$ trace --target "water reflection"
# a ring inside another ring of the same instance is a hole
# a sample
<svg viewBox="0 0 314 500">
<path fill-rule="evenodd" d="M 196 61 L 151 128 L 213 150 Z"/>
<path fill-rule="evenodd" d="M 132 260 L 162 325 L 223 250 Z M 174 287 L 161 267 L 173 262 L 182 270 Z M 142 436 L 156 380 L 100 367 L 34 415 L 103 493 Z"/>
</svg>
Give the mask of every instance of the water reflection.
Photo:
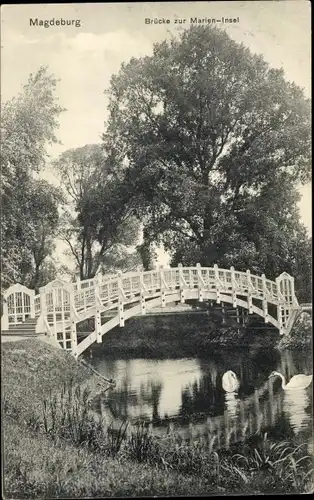
<svg viewBox="0 0 314 500">
<path fill-rule="evenodd" d="M 284 392 L 283 410 L 289 420 L 291 426 L 295 434 L 299 433 L 299 432 L 310 424 L 310 415 L 307 411 L 310 404 L 310 399 L 308 393 L 306 389 L 298 389 Z"/>
<path fill-rule="evenodd" d="M 238 413 L 239 403 L 239 399 L 237 393 L 233 392 L 229 393 L 225 393 L 225 405 L 230 419 L 235 419 Z"/>
<path fill-rule="evenodd" d="M 93 364 L 99 372 L 116 380 L 116 387 L 107 392 L 98 403 L 104 415 L 118 420 L 127 419 L 133 422 L 144 420 L 151 422 L 156 433 L 164 433 L 171 423 L 184 438 L 196 436 L 204 438 L 209 435 L 212 443 L 227 446 L 232 442 L 261 431 L 285 438 L 292 435 L 308 436 L 311 431 L 311 389 L 293 391 L 293 394 L 282 390 L 280 380 L 269 380 L 268 375 L 274 370 L 281 371 L 288 380 L 297 373 L 312 373 L 311 359 L 310 354 L 286 352 L 282 354 L 275 350 L 257 350 L 253 352 L 225 353 L 219 357 L 207 359 L 152 360 L 146 359 L 94 359 Z M 226 393 L 222 387 L 222 375 L 230 369 L 234 371 L 240 382 L 238 393 Z"/>
</svg>

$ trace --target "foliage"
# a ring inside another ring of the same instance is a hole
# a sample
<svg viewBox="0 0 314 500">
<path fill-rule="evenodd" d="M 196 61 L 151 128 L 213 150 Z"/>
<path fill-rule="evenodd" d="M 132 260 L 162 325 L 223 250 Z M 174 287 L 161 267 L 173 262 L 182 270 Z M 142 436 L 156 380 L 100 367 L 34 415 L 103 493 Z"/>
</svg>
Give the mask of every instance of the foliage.
<svg viewBox="0 0 314 500">
<path fill-rule="evenodd" d="M 307 313 L 301 313 L 300 317 L 295 322 L 289 335 L 281 337 L 278 347 L 282 349 L 308 349 L 312 347 L 312 320 L 311 316 Z"/>
<path fill-rule="evenodd" d="M 140 261 L 136 253 L 131 253 L 130 248 L 137 242 L 139 230 L 139 223 L 133 216 L 132 210 L 124 200 L 121 186 L 118 174 L 112 172 L 100 146 L 93 144 L 67 151 L 61 155 L 54 165 L 60 175 L 65 192 L 71 204 L 68 210 L 64 211 L 62 227 L 60 234 L 69 247 L 69 253 L 74 259 L 80 274 L 81 279 L 92 278 L 98 271 L 109 272 L 118 268 L 125 270 L 136 268 Z"/>
<path fill-rule="evenodd" d="M 154 54 L 122 65 L 120 72 L 112 77 L 109 91 L 109 118 L 103 140 L 106 152 L 118 164 L 124 161 L 128 167 L 125 174 L 129 189 L 136 200 L 138 213 L 143 217 L 146 241 L 161 243 L 172 253 L 172 263 L 211 265 L 217 263 L 224 268 L 232 265 L 241 270 L 249 268 L 256 273 L 264 273 L 272 279 L 290 266 L 300 271 L 307 256 L 297 250 L 299 237 L 309 245 L 307 237 L 299 220 L 296 186 L 310 178 L 310 103 L 296 85 L 285 80 L 283 70 L 271 68 L 262 58 L 230 39 L 226 32 L 217 28 L 198 26 L 185 31 L 177 38 L 154 45 Z"/>
<path fill-rule="evenodd" d="M 57 82 L 53 76 L 48 74 L 47 68 L 41 67 L 35 75 L 31 74 L 27 83 L 18 96 L 3 104 L 1 112 L 1 133 L 2 137 L 1 158 L 2 182 L 1 186 L 2 206 L 1 231 L 2 235 L 2 286 L 6 287 L 13 282 L 19 281 L 32 287 L 36 287 L 42 265 L 47 256 L 52 250 L 50 243 L 57 224 L 57 205 L 59 201 L 56 190 L 46 182 L 34 179 L 33 174 L 39 172 L 45 165 L 47 157 L 45 146 L 56 142 L 55 130 L 58 125 L 57 118 L 63 110 L 57 103 L 56 90 Z"/>
</svg>

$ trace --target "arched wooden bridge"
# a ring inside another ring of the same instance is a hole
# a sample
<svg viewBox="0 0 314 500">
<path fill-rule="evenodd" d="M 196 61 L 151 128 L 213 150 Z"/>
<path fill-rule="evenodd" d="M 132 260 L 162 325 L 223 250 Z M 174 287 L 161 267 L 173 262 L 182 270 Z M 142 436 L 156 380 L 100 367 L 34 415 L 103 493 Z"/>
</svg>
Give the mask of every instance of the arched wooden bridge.
<svg viewBox="0 0 314 500">
<path fill-rule="evenodd" d="M 95 342 L 101 343 L 104 335 L 117 325 L 123 326 L 127 320 L 140 314 L 144 314 L 156 307 L 165 307 L 169 303 L 182 303 L 192 300 L 201 302 L 214 301 L 219 304 L 231 304 L 235 309 L 240 308 L 247 310 L 249 314 L 255 314 L 278 329 L 281 335 L 289 333 L 297 316 L 301 310 L 294 289 L 294 278 L 284 272 L 274 281 L 266 279 L 265 275 L 260 276 L 252 275 L 250 271 L 242 272 L 233 269 L 221 269 L 216 265 L 212 267 L 202 267 L 198 264 L 194 267 L 183 267 L 159 269 L 145 272 L 141 271 L 123 273 L 119 272 L 114 276 L 99 275 L 92 279 L 70 283 L 56 280 L 41 288 L 39 295 L 19 284 L 13 285 L 5 292 L 2 321 L 2 330 L 13 331 L 19 329 L 24 331 L 34 324 L 37 333 L 44 333 L 55 338 L 61 347 L 72 352 L 76 358 Z M 78 343 L 77 327 L 78 323 L 94 317 L 95 330 Z M 105 315 L 111 310 L 112 317 L 104 323 Z"/>
</svg>

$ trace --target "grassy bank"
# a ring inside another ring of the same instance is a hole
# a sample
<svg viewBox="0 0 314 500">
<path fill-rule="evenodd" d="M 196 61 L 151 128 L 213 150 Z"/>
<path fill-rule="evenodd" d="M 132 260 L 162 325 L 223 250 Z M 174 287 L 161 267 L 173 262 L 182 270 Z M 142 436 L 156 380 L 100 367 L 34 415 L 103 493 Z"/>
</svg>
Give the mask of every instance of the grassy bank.
<svg viewBox="0 0 314 500">
<path fill-rule="evenodd" d="M 104 354 L 120 356 L 126 355 L 136 357 L 140 356 L 149 357 L 174 357 L 199 356 L 222 348 L 227 349 L 242 348 L 254 344 L 267 347 L 275 345 L 278 335 L 271 332 L 259 334 L 255 331 L 249 329 L 238 332 L 233 327 L 225 326 L 217 328 L 209 322 L 207 314 L 189 314 L 179 315 L 174 314 L 167 316 L 149 316 L 129 319 L 123 328 L 115 327 L 104 336 L 103 343 L 96 346 L 98 351 Z"/>
<path fill-rule="evenodd" d="M 160 439 L 151 436 L 143 425 L 129 432 L 126 424 L 119 429 L 114 429 L 100 421 L 91 410 L 89 403 L 89 395 L 95 384 L 87 368 L 79 364 L 66 352 L 46 345 L 35 339 L 4 345 L 2 349 L 3 370 L 4 464 L 4 497 L 9 498 L 38 498 L 111 496 L 196 495 L 223 493 L 310 492 L 312 488 L 310 471 L 313 461 L 303 446 L 297 447 L 291 443 L 273 443 L 260 435 L 254 445 L 242 444 L 230 450 L 213 452 L 204 442 L 184 442 L 175 435 Z M 92 379 L 86 387 L 86 379 Z M 80 385 L 85 380 L 85 389 Z"/>
</svg>

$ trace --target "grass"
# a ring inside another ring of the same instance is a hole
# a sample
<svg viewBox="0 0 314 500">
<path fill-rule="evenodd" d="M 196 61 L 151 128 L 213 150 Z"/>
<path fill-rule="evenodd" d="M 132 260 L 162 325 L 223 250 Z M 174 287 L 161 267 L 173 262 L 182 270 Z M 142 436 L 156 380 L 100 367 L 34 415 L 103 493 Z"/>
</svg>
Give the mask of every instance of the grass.
<svg viewBox="0 0 314 500">
<path fill-rule="evenodd" d="M 185 477 L 178 473 L 164 471 L 130 461 L 122 461 L 118 458 L 92 453 L 85 447 L 76 447 L 61 440 L 52 441 L 47 436 L 38 434 L 25 429 L 13 422 L 7 422 L 5 428 L 4 498 L 77 498 L 123 496 L 149 496 L 157 494 L 166 496 L 171 495 L 191 493 L 200 494 L 204 491 L 204 485 L 201 478 Z"/>
<path fill-rule="evenodd" d="M 67 352 L 45 345 L 36 339 L 3 346 L 3 387 L 4 403 L 3 407 L 4 425 L 4 497 L 9 498 L 70 498 L 120 496 L 164 496 L 242 493 L 304 493 L 313 491 L 313 457 L 308 455 L 305 446 L 297 446 L 292 443 L 273 443 L 264 435 L 255 446 L 244 444 L 227 451 L 222 450 L 212 451 L 206 445 L 199 442 L 186 442 L 174 434 L 161 439 L 151 435 L 146 425 L 140 424 L 135 428 L 130 428 L 126 422 L 115 428 L 100 420 L 89 405 L 92 388 L 79 385 L 91 374 L 86 368 L 78 363 Z"/>
</svg>

